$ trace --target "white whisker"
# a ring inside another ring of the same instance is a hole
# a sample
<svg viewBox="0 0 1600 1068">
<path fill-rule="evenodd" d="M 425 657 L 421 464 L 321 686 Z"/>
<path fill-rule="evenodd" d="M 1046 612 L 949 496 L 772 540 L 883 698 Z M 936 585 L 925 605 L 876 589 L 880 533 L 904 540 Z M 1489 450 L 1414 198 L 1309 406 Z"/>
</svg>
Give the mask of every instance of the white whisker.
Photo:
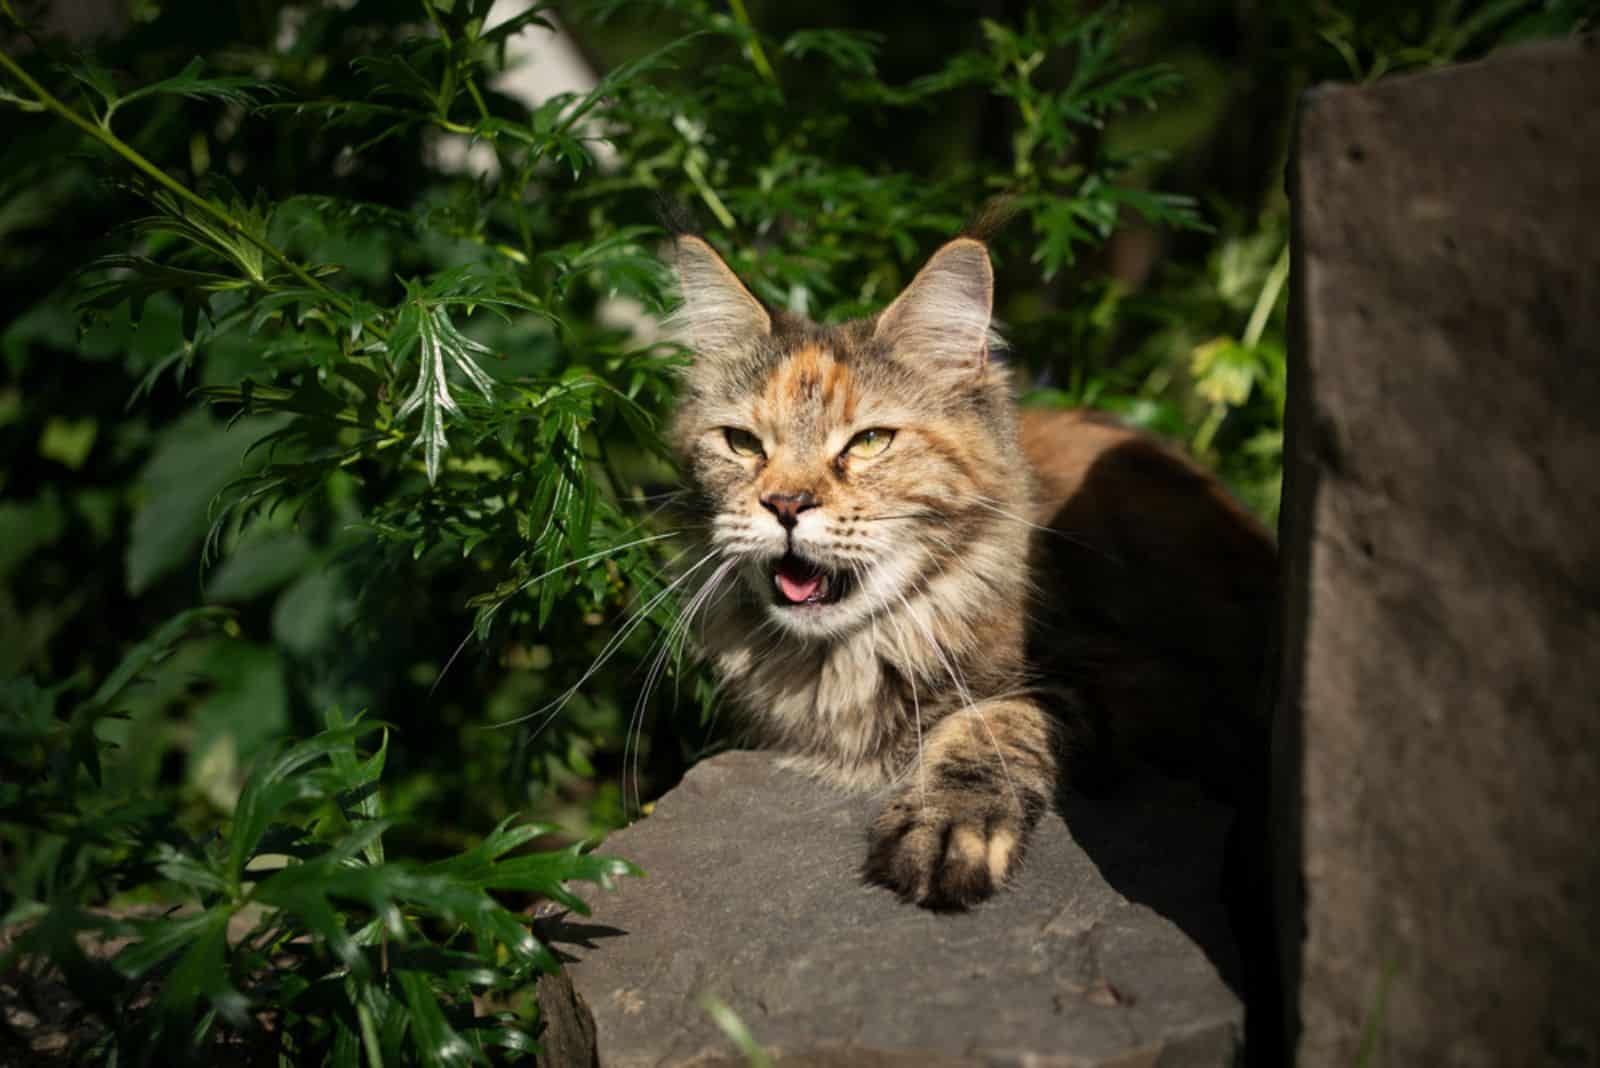
<svg viewBox="0 0 1600 1068">
<path fill-rule="evenodd" d="M 500 728 L 525 722 L 546 713 L 544 721 L 534 732 L 535 737 L 615 653 L 631 634 L 648 618 L 649 614 L 679 586 L 713 558 L 715 554 L 709 553 L 651 598 L 645 606 L 635 613 L 623 629 L 607 641 L 601 652 L 579 680 L 558 698 L 527 714 L 494 726 Z"/>
<path fill-rule="evenodd" d="M 981 495 L 973 494 L 960 499 L 976 504 L 996 515 L 1016 522 L 1038 532 L 1062 539 L 1099 555 L 1109 561 L 1120 563 L 1117 557 L 1085 539 L 1060 529 L 1042 525 L 1003 508 L 997 500 Z"/>
<path fill-rule="evenodd" d="M 520 583 L 507 597 L 514 596 L 536 583 L 571 568 L 639 546 L 656 542 L 678 535 L 682 531 L 670 531 L 607 548 L 566 563 Z M 444 677 L 471 639 L 474 628 L 470 628 L 435 679 L 428 692 L 430 699 L 437 689 Z"/>
<path fill-rule="evenodd" d="M 685 634 L 692 619 L 721 581 L 737 563 L 730 560 L 723 563 L 700 588 L 658 641 L 660 647 L 652 662 L 644 684 L 639 694 L 625 734 L 622 762 L 622 787 L 624 814 L 627 810 L 627 778 L 629 743 L 637 729 L 639 733 L 639 743 L 633 747 L 633 779 L 635 812 L 642 807 L 639 780 L 639 770 L 644 712 L 650 696 L 659 680 L 675 638 Z"/>
<path fill-rule="evenodd" d="M 1002 771 L 1016 804 L 1021 807 L 1020 795 L 1011 776 L 1002 750 L 981 709 L 973 698 L 966 684 L 928 627 L 915 615 L 902 593 L 900 599 L 906 610 L 906 616 L 911 623 L 921 629 L 932 651 L 941 664 L 955 686 L 965 708 L 975 713 L 989 738 L 998 758 Z"/>
</svg>

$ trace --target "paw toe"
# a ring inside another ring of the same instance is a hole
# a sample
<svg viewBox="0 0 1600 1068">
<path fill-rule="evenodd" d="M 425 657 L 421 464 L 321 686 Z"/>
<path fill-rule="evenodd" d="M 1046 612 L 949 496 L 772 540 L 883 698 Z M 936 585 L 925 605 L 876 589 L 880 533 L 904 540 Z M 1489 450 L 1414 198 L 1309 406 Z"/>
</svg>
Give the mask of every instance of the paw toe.
<svg viewBox="0 0 1600 1068">
<path fill-rule="evenodd" d="M 987 899 L 1004 882 L 1016 857 L 1019 834 L 1009 826 L 953 819 L 948 816 L 918 811 L 895 805 L 886 810 L 872 829 L 866 867 L 867 879 L 894 890 L 902 899 L 937 909 L 962 909 Z"/>
<path fill-rule="evenodd" d="M 949 829 L 942 854 L 935 866 L 929 893 L 921 901 L 932 907 L 965 907 L 983 900 L 992 895 L 996 884 L 987 864 L 987 842 L 981 829 L 967 825 L 958 825 Z"/>
</svg>

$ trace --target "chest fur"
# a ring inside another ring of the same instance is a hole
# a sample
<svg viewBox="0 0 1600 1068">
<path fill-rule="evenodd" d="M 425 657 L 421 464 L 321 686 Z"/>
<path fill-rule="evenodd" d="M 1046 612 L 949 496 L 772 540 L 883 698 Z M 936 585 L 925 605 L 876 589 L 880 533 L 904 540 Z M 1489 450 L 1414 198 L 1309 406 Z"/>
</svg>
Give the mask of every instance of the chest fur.
<svg viewBox="0 0 1600 1068">
<path fill-rule="evenodd" d="M 760 745 L 785 752 L 802 767 L 846 786 L 872 787 L 892 779 L 915 751 L 920 737 L 948 713 L 1016 683 L 1021 646 L 1020 612 L 1007 612 L 980 628 L 943 618 L 931 598 L 912 597 L 899 618 L 866 626 L 843 641 L 803 642 L 763 627 L 756 606 L 731 606 L 705 629 L 707 648 L 730 698 L 739 706 Z M 946 641 L 923 639 L 937 633 Z"/>
</svg>

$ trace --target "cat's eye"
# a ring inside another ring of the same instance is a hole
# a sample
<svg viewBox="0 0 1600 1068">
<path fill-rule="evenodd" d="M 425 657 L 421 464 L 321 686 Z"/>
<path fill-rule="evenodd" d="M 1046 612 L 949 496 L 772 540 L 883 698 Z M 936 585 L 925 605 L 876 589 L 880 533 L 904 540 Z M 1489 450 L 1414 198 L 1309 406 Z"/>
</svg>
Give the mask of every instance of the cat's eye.
<svg viewBox="0 0 1600 1068">
<path fill-rule="evenodd" d="M 872 428 L 857 433 L 846 446 L 844 454 L 853 458 L 865 459 L 875 457 L 883 453 L 889 446 L 896 434 L 893 430 L 881 428 Z"/>
<path fill-rule="evenodd" d="M 746 430 L 730 427 L 724 429 L 724 436 L 729 448 L 735 455 L 743 457 L 764 457 L 764 450 L 760 439 L 754 434 Z"/>
</svg>

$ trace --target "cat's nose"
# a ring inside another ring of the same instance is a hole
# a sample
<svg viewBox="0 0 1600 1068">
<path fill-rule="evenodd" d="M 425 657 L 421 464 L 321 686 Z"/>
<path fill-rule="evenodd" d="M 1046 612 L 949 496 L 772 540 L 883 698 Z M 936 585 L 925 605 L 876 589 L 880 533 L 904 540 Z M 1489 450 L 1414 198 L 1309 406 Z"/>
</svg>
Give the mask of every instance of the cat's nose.
<svg viewBox="0 0 1600 1068">
<path fill-rule="evenodd" d="M 761 497 L 761 504 L 776 516 L 780 524 L 787 530 L 792 530 L 798 522 L 799 513 L 818 506 L 819 502 L 813 493 L 808 490 L 792 493 L 769 493 Z"/>
</svg>

